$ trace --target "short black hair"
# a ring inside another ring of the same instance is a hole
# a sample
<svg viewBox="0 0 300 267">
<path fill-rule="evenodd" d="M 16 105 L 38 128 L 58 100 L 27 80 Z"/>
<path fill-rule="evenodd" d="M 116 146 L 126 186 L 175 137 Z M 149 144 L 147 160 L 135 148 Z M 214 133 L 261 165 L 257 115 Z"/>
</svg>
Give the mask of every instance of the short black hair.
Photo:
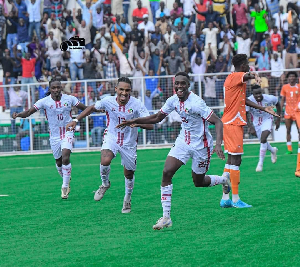
<svg viewBox="0 0 300 267">
<path fill-rule="evenodd" d="M 130 85 L 130 88 L 132 84 L 130 79 L 126 77 L 120 77 L 118 80 L 118 81 L 117 85 L 119 85 L 120 82 L 124 82 Z"/>
<path fill-rule="evenodd" d="M 296 79 L 298 77 L 297 72 L 293 71 L 291 71 L 287 73 L 286 78 L 289 78 L 290 75 L 295 75 Z"/>
<path fill-rule="evenodd" d="M 256 84 L 253 84 L 251 87 L 251 89 L 252 91 L 256 89 L 261 89 L 260 85 Z"/>
<path fill-rule="evenodd" d="M 232 64 L 233 64 L 235 68 L 240 67 L 240 64 L 241 66 L 244 62 L 248 60 L 248 58 L 246 54 L 238 54 L 234 56 L 232 60 Z"/>
<path fill-rule="evenodd" d="M 189 75 L 185 72 L 179 72 L 175 74 L 175 77 L 180 76 L 184 76 L 188 78 L 189 81 L 190 79 Z"/>
</svg>

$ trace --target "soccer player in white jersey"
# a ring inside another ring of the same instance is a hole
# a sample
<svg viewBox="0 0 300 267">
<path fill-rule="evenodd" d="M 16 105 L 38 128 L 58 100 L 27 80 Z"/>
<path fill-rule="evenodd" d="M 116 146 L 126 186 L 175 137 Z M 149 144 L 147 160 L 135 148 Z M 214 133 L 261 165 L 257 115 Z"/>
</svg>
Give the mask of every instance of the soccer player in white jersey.
<svg viewBox="0 0 300 267">
<path fill-rule="evenodd" d="M 49 84 L 49 92 L 46 94 L 47 96 L 37 101 L 32 108 L 20 113 L 15 113 L 11 116 L 15 119 L 18 117 L 22 118 L 26 118 L 41 109 L 44 109 L 49 125 L 50 139 L 50 143 L 53 154 L 56 161 L 56 168 L 63 180 L 61 191 L 61 199 L 67 199 L 70 192 L 70 186 L 69 186 L 71 175 L 71 170 L 70 155 L 72 150 L 74 139 L 74 131 L 66 131 L 67 124 L 72 121 L 71 110 L 74 106 L 82 110 L 83 110 L 87 107 L 83 104 L 75 97 L 70 95 L 62 94 L 62 86 L 60 80 L 52 79 Z"/>
<path fill-rule="evenodd" d="M 221 146 L 223 137 L 223 125 L 221 121 L 206 104 L 200 97 L 193 93 L 188 91 L 190 84 L 189 76 L 184 72 L 180 72 L 175 75 L 174 87 L 176 94 L 169 98 L 159 112 L 150 116 L 131 120 L 127 120 L 116 127 L 123 128 L 132 124 L 155 124 L 161 121 L 174 110 L 180 115 L 182 120 L 181 131 L 167 157 L 164 168 L 161 186 L 161 202 L 163 209 L 163 215 L 152 228 L 158 230 L 172 226 L 172 222 L 170 216 L 172 189 L 173 191 L 172 179 L 177 170 L 183 165 L 185 165 L 190 158 L 192 158 L 192 176 L 195 187 L 209 187 L 222 184 L 225 192 L 230 192 L 231 187 L 229 173 L 223 173 L 224 176 L 210 175 L 206 175 L 209 168 L 211 156 L 215 151 L 221 160 L 225 159 Z M 211 134 L 208 129 L 209 123 L 215 124 L 217 138 L 215 147 L 213 151 L 213 139 Z"/>
<path fill-rule="evenodd" d="M 272 163 L 275 163 L 277 159 L 277 148 L 271 146 L 267 139 L 271 132 L 273 121 L 273 116 L 263 111 L 247 106 L 246 105 L 247 117 L 250 128 L 250 133 L 257 136 L 260 141 L 260 149 L 259 160 L 258 164 L 256 168 L 256 172 L 261 172 L 263 169 L 263 164 L 267 149 L 271 152 L 271 159 Z M 247 98 L 258 105 L 265 107 L 271 107 L 276 106 L 278 116 L 280 116 L 281 112 L 281 107 L 277 97 L 272 95 L 262 94 L 262 88 L 258 85 L 252 85 L 252 95 Z M 276 131 L 280 126 L 280 117 L 276 117 L 275 121 Z"/>
<path fill-rule="evenodd" d="M 131 210 L 131 197 L 134 185 L 134 173 L 136 169 L 136 162 L 137 156 L 136 152 L 137 148 L 138 131 L 137 127 L 152 130 L 154 125 L 143 125 L 133 124 L 124 130 L 115 128 L 117 125 L 126 120 L 126 121 L 135 118 L 149 116 L 149 112 L 141 101 L 131 96 L 131 82 L 128 78 L 122 77 L 118 79 L 118 83 L 115 89 L 117 96 L 108 96 L 97 102 L 92 106 L 90 106 L 76 118 L 74 122 L 69 123 L 67 127 L 75 128 L 77 122 L 87 116 L 94 112 L 98 112 L 102 110 L 106 110 L 107 122 L 107 128 L 105 131 L 103 144 L 101 148 L 101 154 L 100 173 L 102 184 L 96 192 L 94 196 L 94 201 L 100 201 L 103 197 L 105 193 L 111 186 L 109 179 L 111 161 L 119 152 L 121 156 L 121 163 L 124 167 L 125 185 L 125 195 L 123 203 L 122 213 L 129 213 Z"/>
</svg>

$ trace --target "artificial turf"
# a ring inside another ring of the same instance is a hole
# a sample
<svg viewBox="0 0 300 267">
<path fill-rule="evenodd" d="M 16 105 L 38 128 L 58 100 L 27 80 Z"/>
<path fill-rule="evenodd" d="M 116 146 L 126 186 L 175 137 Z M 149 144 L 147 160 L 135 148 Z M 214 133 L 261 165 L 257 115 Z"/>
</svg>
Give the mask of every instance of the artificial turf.
<svg viewBox="0 0 300 267">
<path fill-rule="evenodd" d="M 132 198 L 132 212 L 128 214 L 121 214 L 124 191 L 124 177 L 119 155 L 112 161 L 110 178 L 112 186 L 100 202 L 93 201 L 93 191 L 97 189 L 100 183 L 99 170 L 100 152 L 73 153 L 71 157 L 72 167 L 71 193 L 68 200 L 61 200 L 60 195 L 61 179 L 56 170 L 53 155 L 36 155 L 0 157 L 0 195 L 9 195 L 0 199 L 0 266 L 300 266 L 299 188 L 300 180 L 294 176 L 297 154 L 285 155 L 286 149 L 285 144 L 275 144 L 279 148 L 277 164 L 271 164 L 269 151 L 265 160 L 263 173 L 255 173 L 259 150 L 259 145 L 245 145 L 241 171 L 240 195 L 242 200 L 254 206 L 249 209 L 220 209 L 219 203 L 222 192 L 221 186 L 210 188 L 194 188 L 191 176 L 191 160 L 177 172 L 173 180 L 173 188 L 171 216 L 173 223 L 173 227 L 157 231 L 152 230 L 152 225 L 163 215 L 160 200 L 160 182 L 165 159 L 169 149 L 139 150 L 135 186 Z M 224 163 L 214 155 L 208 174 L 222 174 Z M 295 142 L 294 151 L 298 150 Z"/>
</svg>

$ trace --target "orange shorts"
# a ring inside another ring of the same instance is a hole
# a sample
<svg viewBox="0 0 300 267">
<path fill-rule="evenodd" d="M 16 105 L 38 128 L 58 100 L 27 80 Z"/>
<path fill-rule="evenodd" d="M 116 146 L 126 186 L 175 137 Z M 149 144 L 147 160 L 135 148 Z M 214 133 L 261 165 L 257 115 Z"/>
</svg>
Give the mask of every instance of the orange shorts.
<svg viewBox="0 0 300 267">
<path fill-rule="evenodd" d="M 289 120 L 296 121 L 296 117 L 295 114 L 291 115 L 286 114 L 285 113 L 284 118 Z"/>
<path fill-rule="evenodd" d="M 225 124 L 224 123 L 223 128 L 224 148 L 225 152 L 232 155 L 239 155 L 243 154 L 243 126 L 235 125 Z"/>
</svg>

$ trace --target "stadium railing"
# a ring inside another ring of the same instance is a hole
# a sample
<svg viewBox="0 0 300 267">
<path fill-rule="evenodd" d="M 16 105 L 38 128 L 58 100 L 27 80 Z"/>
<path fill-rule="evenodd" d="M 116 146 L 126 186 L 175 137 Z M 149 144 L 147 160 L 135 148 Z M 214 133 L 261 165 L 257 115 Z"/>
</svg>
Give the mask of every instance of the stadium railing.
<svg viewBox="0 0 300 267">
<path fill-rule="evenodd" d="M 0 154 L 31 153 L 51 152 L 49 140 L 48 125 L 45 114 L 42 110 L 35 113 L 29 118 L 22 120 L 18 117 L 15 121 L 11 117 L 14 108 L 1 113 L 0 122 Z M 156 113 L 162 106 L 167 98 L 174 94 L 173 87 L 174 76 L 157 76 L 151 77 L 148 76 L 144 77 L 129 77 L 132 82 L 132 95 L 138 98 L 145 104 L 149 103 L 149 99 L 152 99 L 152 109 L 150 106 L 150 114 Z M 200 75 L 190 74 L 191 85 L 189 89 L 204 99 L 219 117 L 222 117 L 224 109 L 224 98 L 223 85 L 226 78 L 229 73 L 208 73 L 204 75 Z M 86 151 L 98 150 L 101 146 L 105 127 L 106 117 L 104 112 L 97 114 L 93 114 L 79 122 L 76 128 L 75 137 L 74 150 L 88 150 Z M 177 136 L 180 131 L 181 119 L 177 113 L 172 112 L 165 120 L 155 126 L 154 130 L 150 131 L 139 129 L 138 147 L 146 148 L 153 147 L 171 146 L 174 142 Z M 96 103 L 89 97 L 94 95 L 92 92 L 100 94 L 100 98 L 115 94 L 114 88 L 117 83 L 117 79 L 97 79 L 99 80 L 62 81 L 64 91 L 76 96 L 87 106 Z M 29 84 L 2 85 L 0 89 L 8 92 L 10 88 L 21 89 L 27 93 L 27 98 L 18 112 L 30 108 L 40 98 L 38 93 L 42 86 L 47 87 L 49 83 L 33 83 Z M 256 71 L 262 79 L 262 87 L 265 93 L 280 96 L 280 77 L 274 77 L 275 74 L 270 71 Z M 244 129 L 244 134 L 245 142 L 253 141 L 257 141 L 256 137 L 250 135 L 247 126 Z M 251 94 L 250 86 L 254 81 L 247 83 L 247 97 Z M 215 132 L 214 125 L 210 125 L 209 128 L 215 140 Z M 78 115 L 78 111 L 75 107 L 71 112 L 74 118 Z M 287 69 L 278 72 L 296 71 L 300 74 L 300 69 Z M 32 102 L 32 92 L 35 91 L 35 98 Z M 281 82 L 287 83 L 286 79 Z"/>
</svg>

